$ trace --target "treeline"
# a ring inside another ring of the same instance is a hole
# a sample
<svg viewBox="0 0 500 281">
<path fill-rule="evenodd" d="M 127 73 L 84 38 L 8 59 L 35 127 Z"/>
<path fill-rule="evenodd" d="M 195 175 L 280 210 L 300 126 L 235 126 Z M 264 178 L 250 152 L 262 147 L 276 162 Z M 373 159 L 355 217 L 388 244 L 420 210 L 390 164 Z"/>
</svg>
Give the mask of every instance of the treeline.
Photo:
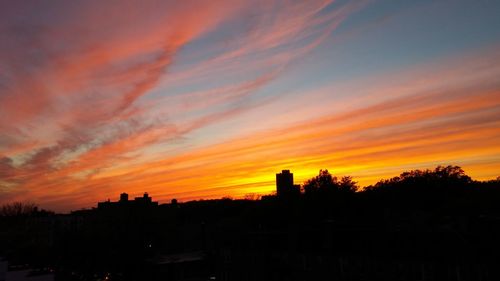
<svg viewBox="0 0 500 281">
<path fill-rule="evenodd" d="M 384 179 L 374 184 L 362 188 L 355 182 L 351 176 L 345 176 L 339 179 L 326 170 L 320 170 L 318 175 L 306 181 L 302 186 L 304 194 L 309 195 L 318 194 L 323 195 L 332 194 L 346 194 L 353 193 L 357 191 L 367 191 L 372 192 L 379 191 L 384 192 L 413 190 L 417 192 L 431 193 L 445 191 L 443 190 L 460 192 L 472 188 L 488 187 L 492 188 L 496 187 L 500 187 L 500 177 L 494 180 L 484 181 L 474 181 L 470 176 L 466 175 L 464 171 L 460 166 L 439 166 L 434 169 L 418 170 L 413 170 L 401 173 L 400 175 L 389 179 Z"/>
<path fill-rule="evenodd" d="M 382 211 L 394 217 L 401 217 L 406 214 L 418 212 L 428 212 L 435 218 L 446 216 L 454 216 L 461 214 L 468 216 L 500 216 L 500 206 L 498 202 L 500 198 L 500 177 L 494 180 L 484 181 L 477 181 L 468 176 L 460 166 L 439 166 L 434 169 L 414 170 L 403 172 L 398 176 L 388 179 L 384 179 L 373 185 L 367 186 L 362 188 L 348 176 L 339 179 L 325 170 L 320 170 L 318 175 L 306 181 L 302 186 L 301 196 L 306 204 L 311 204 L 310 208 L 317 209 L 318 213 L 325 212 L 336 214 L 343 213 L 343 219 L 350 219 L 349 212 L 368 212 L 377 213 Z M 385 215 L 379 213 L 380 217 Z"/>
</svg>

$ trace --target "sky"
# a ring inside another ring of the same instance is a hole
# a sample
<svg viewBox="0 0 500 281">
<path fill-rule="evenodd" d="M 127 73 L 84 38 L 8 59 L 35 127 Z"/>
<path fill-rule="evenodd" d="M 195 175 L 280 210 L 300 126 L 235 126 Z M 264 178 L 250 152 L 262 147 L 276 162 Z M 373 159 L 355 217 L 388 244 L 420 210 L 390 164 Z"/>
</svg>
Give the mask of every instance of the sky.
<svg viewBox="0 0 500 281">
<path fill-rule="evenodd" d="M 350 175 L 363 187 L 407 170 L 433 168 L 439 165 L 459 165 L 475 180 L 496 179 L 500 173 L 500 1 L 393 1 L 389 0 L 355 1 L 274 1 L 270 0 L 166 1 L 56 1 L 0 1 L 0 204 L 18 201 L 34 202 L 43 208 L 64 212 L 95 206 L 97 201 L 116 200 L 122 191 L 136 197 L 147 192 L 162 204 L 175 198 L 181 201 L 227 197 L 240 198 L 248 194 L 269 194 L 275 190 L 275 173 L 289 168 L 294 174 L 296 183 L 301 183 L 326 168 L 336 176 Z"/>
</svg>

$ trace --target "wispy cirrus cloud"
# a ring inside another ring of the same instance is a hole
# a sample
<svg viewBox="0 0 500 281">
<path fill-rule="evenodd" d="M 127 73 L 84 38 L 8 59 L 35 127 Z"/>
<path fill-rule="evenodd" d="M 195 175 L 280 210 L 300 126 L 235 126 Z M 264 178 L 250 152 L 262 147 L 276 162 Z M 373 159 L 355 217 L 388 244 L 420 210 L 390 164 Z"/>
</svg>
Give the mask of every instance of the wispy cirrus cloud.
<svg viewBox="0 0 500 281">
<path fill-rule="evenodd" d="M 222 1 L 217 3 L 190 1 L 179 3 L 164 1 L 131 1 L 109 2 L 89 1 L 41 5 L 37 3 L 2 3 L 0 58 L 2 69 L 0 76 L 0 150 L 2 170 L 0 180 L 2 201 L 22 199 L 29 196 L 45 205 L 54 203 L 55 208 L 66 208 L 72 204 L 90 204 L 93 197 L 81 202 L 81 194 L 99 190 L 107 194 L 133 180 L 123 178 L 114 183 L 100 180 L 102 173 L 114 167 L 133 167 L 138 163 L 148 163 L 148 158 L 157 158 L 148 149 L 180 139 L 192 132 L 220 122 L 267 102 L 269 98 L 251 98 L 282 74 L 289 63 L 313 49 L 360 5 L 348 3 L 330 12 L 324 12 L 332 3 L 328 1 L 311 1 L 307 3 L 297 1 L 269 2 Z M 197 53 L 205 58 L 182 67 L 182 49 L 206 40 L 208 52 L 199 47 Z M 223 48 L 208 40 L 220 29 L 226 29 L 230 36 Z M 215 78 L 218 83 L 180 92 L 174 87 L 198 81 L 202 83 Z M 227 29 L 227 24 L 238 23 L 244 28 Z M 64 200 L 70 200 L 62 207 Z"/>
<path fill-rule="evenodd" d="M 369 1 L 185 1 L 179 3 L 172 1 L 62 1 L 45 4 L 35 2 L 3 3 L 0 8 L 0 203 L 29 198 L 48 208 L 62 211 L 95 205 L 96 201 L 113 197 L 124 191 L 133 195 L 148 191 L 161 200 L 176 198 L 184 200 L 271 192 L 274 185 L 273 174 L 283 168 L 293 169 L 299 182 L 317 173 L 319 168 L 330 168 L 337 174 L 350 174 L 365 185 L 409 168 L 430 167 L 439 164 L 460 164 L 476 179 L 496 177 L 500 160 L 500 115 L 499 52 L 497 46 L 470 47 L 439 58 L 364 74 L 343 75 L 351 70 L 337 65 L 344 57 L 356 62 L 364 52 L 372 52 L 371 46 L 348 45 L 348 52 L 341 46 L 387 27 L 384 15 L 370 10 L 366 22 L 355 16 L 374 5 Z M 390 21 L 401 21 L 413 14 L 410 6 L 402 17 L 397 10 L 390 10 Z M 436 5 L 421 4 L 431 13 Z M 355 29 L 345 28 L 354 22 Z"/>
<path fill-rule="evenodd" d="M 494 58 L 497 53 L 491 52 L 461 61 L 464 74 L 469 73 L 475 79 L 464 79 L 460 76 L 446 76 L 456 70 L 451 62 L 449 69 L 433 69 L 426 66 L 415 68 L 391 77 L 391 85 L 374 92 L 367 90 L 369 96 L 378 96 L 383 92 L 405 85 L 407 90 L 403 95 L 381 99 L 369 99 L 371 104 L 349 108 L 304 121 L 249 134 L 244 134 L 223 142 L 181 153 L 175 156 L 134 166 L 105 170 L 95 178 L 96 182 L 115 182 L 119 179 L 126 179 L 120 188 L 125 189 L 135 185 L 147 185 L 151 191 L 169 198 L 175 197 L 186 200 L 202 197 L 209 198 L 224 195 L 240 196 L 250 192 L 271 192 L 274 188 L 273 173 L 281 168 L 291 168 L 295 171 L 299 182 L 315 174 L 319 168 L 329 168 L 338 174 L 352 174 L 363 184 L 369 184 L 382 178 L 391 176 L 406 168 L 430 167 L 439 164 L 454 163 L 462 165 L 475 178 L 484 179 L 496 176 L 496 162 L 500 156 L 500 118 L 500 84 L 488 83 L 490 76 L 500 71 L 495 65 L 480 67 L 484 57 Z M 407 84 L 406 75 L 420 73 L 419 77 L 436 77 L 427 80 L 423 89 L 419 79 L 415 79 L 415 84 Z M 475 75 L 478 67 L 483 69 L 482 75 Z"/>
</svg>

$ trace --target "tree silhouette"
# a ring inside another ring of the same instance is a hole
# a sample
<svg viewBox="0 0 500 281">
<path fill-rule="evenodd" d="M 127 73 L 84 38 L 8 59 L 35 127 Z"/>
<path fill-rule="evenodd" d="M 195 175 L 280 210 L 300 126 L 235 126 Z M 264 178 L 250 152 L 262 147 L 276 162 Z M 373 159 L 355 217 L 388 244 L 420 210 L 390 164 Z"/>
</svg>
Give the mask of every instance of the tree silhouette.
<svg viewBox="0 0 500 281">
<path fill-rule="evenodd" d="M 303 185 L 304 190 L 306 195 L 311 195 L 316 194 L 328 196 L 341 193 L 343 194 L 347 193 L 351 193 L 355 192 L 358 188 L 357 183 L 352 180 L 352 177 L 348 176 L 343 176 L 339 182 L 338 178 L 329 173 L 329 171 L 325 169 L 326 170 L 320 170 L 318 175 L 306 181 Z"/>
<path fill-rule="evenodd" d="M 320 170 L 318 176 L 312 178 L 306 181 L 303 186 L 304 190 L 306 194 L 327 193 L 333 192 L 337 188 L 338 182 L 337 178 L 333 176 L 326 170 Z"/>
<path fill-rule="evenodd" d="M 437 187 L 439 189 L 454 187 L 452 188 L 458 188 L 463 187 L 471 183 L 472 179 L 466 175 L 464 171 L 461 167 L 448 165 L 449 166 L 439 166 L 432 170 L 413 170 L 401 173 L 400 176 L 394 177 L 388 180 L 382 180 L 375 184 L 375 186 L 370 186 L 364 189 L 369 190 L 383 189 L 404 188 L 432 188 L 435 192 Z"/>
<path fill-rule="evenodd" d="M 358 189 L 357 182 L 353 181 L 351 176 L 345 176 L 343 177 L 342 177 L 339 183 L 339 190 L 344 193 L 352 193 L 357 191 Z"/>
<path fill-rule="evenodd" d="M 0 209 L 0 216 L 9 217 L 27 216 L 35 213 L 38 211 L 38 207 L 34 203 L 28 202 L 22 203 L 24 202 L 12 202 L 14 203 L 10 203 L 3 205 Z"/>
</svg>

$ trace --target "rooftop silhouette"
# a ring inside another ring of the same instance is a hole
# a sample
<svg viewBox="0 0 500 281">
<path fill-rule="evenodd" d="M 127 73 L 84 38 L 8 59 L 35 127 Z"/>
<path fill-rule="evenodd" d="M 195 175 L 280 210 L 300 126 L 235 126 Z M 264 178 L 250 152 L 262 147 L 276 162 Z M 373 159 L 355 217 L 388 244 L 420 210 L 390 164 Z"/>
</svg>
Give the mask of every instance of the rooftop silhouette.
<svg viewBox="0 0 500 281">
<path fill-rule="evenodd" d="M 113 202 L 108 199 L 107 201 L 102 202 L 98 202 L 98 209 L 103 209 L 117 207 L 153 207 L 158 206 L 158 202 L 153 202 L 151 197 L 149 197 L 148 193 L 143 193 L 145 194 L 141 197 L 137 197 L 136 196 L 134 200 L 128 200 L 128 194 L 123 192 L 120 196 L 119 201 Z"/>
<path fill-rule="evenodd" d="M 277 196 L 281 198 L 295 197 L 296 196 L 300 194 L 300 185 L 296 185 L 294 184 L 293 173 L 290 172 L 290 170 L 284 170 L 280 173 L 276 173 L 276 188 Z"/>
</svg>

